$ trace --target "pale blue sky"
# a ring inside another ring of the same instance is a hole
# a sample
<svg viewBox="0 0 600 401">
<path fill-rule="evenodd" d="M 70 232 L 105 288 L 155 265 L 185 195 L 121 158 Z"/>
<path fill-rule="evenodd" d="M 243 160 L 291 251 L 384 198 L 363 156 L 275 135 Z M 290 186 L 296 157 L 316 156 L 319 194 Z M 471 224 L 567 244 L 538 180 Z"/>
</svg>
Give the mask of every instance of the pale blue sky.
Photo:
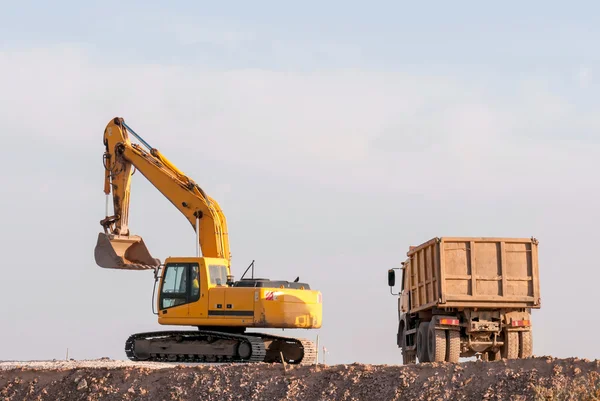
<svg viewBox="0 0 600 401">
<path fill-rule="evenodd" d="M 534 311 L 535 354 L 597 358 L 588 330 L 575 331 L 565 343 L 564 324 L 600 327 L 582 305 L 594 304 L 600 272 L 595 252 L 600 183 L 597 179 L 600 123 L 597 72 L 599 68 L 597 3 L 505 2 L 497 6 L 472 2 L 421 6 L 405 3 L 306 2 L 295 7 L 274 2 L 229 2 L 227 7 L 197 2 L 31 2 L 0 2 L 0 122 L 3 150 L 0 206 L 5 212 L 2 235 L 5 269 L 0 299 L 6 308 L 0 338 L 0 359 L 61 358 L 68 346 L 74 358 L 123 357 L 123 342 L 130 333 L 160 328 L 151 312 L 152 274 L 107 271 L 94 266 L 93 251 L 104 208 L 101 134 L 109 120 L 118 115 L 219 201 L 228 219 L 236 278 L 254 258 L 261 275 L 292 279 L 299 276 L 324 292 L 324 325 L 319 334 L 330 352 L 329 363 L 397 363 L 401 359 L 396 344 L 397 304 L 386 285 L 386 270 L 403 262 L 407 248 L 437 236 L 536 236 L 540 241 L 543 310 Z M 130 226 L 158 257 L 193 254 L 195 237 L 184 218 L 139 174 L 133 182 Z"/>
<path fill-rule="evenodd" d="M 595 51 L 598 28 L 595 17 L 600 5 L 592 1 L 574 3 L 533 1 L 528 3 L 513 1 L 493 5 L 477 2 L 422 4 L 403 2 L 304 2 L 295 6 L 274 1 L 252 2 L 229 2 L 225 5 L 208 2 L 180 1 L 167 4 L 159 1 L 97 2 L 55 1 L 50 8 L 40 1 L 3 2 L 0 32 L 3 47 L 13 48 L 70 43 L 91 48 L 97 57 L 118 56 L 133 62 L 207 64 L 227 68 L 253 68 L 282 69 L 342 67 L 366 67 L 379 69 L 412 68 L 428 71 L 449 68 L 456 73 L 460 70 L 468 77 L 478 70 L 504 75 L 537 71 L 569 74 L 574 66 L 598 63 L 599 57 Z M 288 57 L 280 57 L 284 50 Z"/>
</svg>

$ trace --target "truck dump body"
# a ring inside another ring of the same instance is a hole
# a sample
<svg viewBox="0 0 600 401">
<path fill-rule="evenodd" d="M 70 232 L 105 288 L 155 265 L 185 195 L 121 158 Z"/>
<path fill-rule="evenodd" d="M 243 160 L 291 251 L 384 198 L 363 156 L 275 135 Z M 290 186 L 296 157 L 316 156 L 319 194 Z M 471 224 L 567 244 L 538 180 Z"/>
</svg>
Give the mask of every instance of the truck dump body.
<svg viewBox="0 0 600 401">
<path fill-rule="evenodd" d="M 432 307 L 447 308 L 540 308 L 540 300 L 538 262 L 538 244 L 537 239 L 503 238 L 447 237 L 436 238 L 411 249 L 406 255 L 410 257 L 405 263 L 405 274 L 409 274 L 408 280 L 411 303 L 410 314 Z"/>
</svg>

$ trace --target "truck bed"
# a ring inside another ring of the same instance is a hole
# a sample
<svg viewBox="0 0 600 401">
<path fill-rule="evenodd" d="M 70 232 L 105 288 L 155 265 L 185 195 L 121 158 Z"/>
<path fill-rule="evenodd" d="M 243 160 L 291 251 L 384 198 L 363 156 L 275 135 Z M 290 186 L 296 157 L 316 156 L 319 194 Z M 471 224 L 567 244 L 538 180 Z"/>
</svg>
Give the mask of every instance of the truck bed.
<svg viewBox="0 0 600 401">
<path fill-rule="evenodd" d="M 540 308 L 539 274 L 538 269 L 538 240 L 529 238 L 440 237 L 432 239 L 416 247 L 412 247 L 406 255 L 410 257 L 405 263 L 409 277 L 411 304 L 411 313 L 432 307 L 473 308 Z"/>
</svg>

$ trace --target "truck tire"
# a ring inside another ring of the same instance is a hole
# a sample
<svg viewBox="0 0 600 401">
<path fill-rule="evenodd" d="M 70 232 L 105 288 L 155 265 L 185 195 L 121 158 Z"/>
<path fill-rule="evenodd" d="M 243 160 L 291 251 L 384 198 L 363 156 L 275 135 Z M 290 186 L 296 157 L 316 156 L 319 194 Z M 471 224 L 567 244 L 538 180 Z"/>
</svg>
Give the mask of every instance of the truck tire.
<svg viewBox="0 0 600 401">
<path fill-rule="evenodd" d="M 504 344 L 502 347 L 502 358 L 507 359 L 517 359 L 519 356 L 519 337 L 518 332 L 514 331 L 505 331 L 504 336 Z"/>
<path fill-rule="evenodd" d="M 533 346 L 532 331 L 520 331 L 519 334 L 519 358 L 530 358 L 533 353 Z"/>
<path fill-rule="evenodd" d="M 446 361 L 453 363 L 458 363 L 460 356 L 460 332 L 456 330 L 447 330 L 447 350 Z"/>
<path fill-rule="evenodd" d="M 417 357 L 420 363 L 426 362 L 430 362 L 428 352 L 428 332 L 429 322 L 421 322 L 418 327 L 417 338 Z"/>
<path fill-rule="evenodd" d="M 444 362 L 446 358 L 446 349 L 447 345 L 446 334 L 446 330 L 440 329 L 436 329 L 435 325 L 432 321 L 428 326 L 428 344 L 427 348 L 428 354 L 428 358 L 430 362 Z"/>
</svg>

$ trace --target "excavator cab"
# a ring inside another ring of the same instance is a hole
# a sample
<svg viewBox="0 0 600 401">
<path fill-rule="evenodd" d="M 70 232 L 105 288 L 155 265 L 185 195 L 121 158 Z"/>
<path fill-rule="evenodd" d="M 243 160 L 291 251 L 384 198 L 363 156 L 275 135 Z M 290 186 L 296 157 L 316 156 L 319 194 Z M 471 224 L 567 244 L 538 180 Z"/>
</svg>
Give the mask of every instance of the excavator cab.
<svg viewBox="0 0 600 401">
<path fill-rule="evenodd" d="M 131 270 L 141 270 L 154 269 L 160 266 L 160 260 L 152 257 L 142 238 L 135 235 L 130 235 L 126 236 L 113 234 L 99 233 L 94 253 L 96 264 L 103 268 Z"/>
</svg>

